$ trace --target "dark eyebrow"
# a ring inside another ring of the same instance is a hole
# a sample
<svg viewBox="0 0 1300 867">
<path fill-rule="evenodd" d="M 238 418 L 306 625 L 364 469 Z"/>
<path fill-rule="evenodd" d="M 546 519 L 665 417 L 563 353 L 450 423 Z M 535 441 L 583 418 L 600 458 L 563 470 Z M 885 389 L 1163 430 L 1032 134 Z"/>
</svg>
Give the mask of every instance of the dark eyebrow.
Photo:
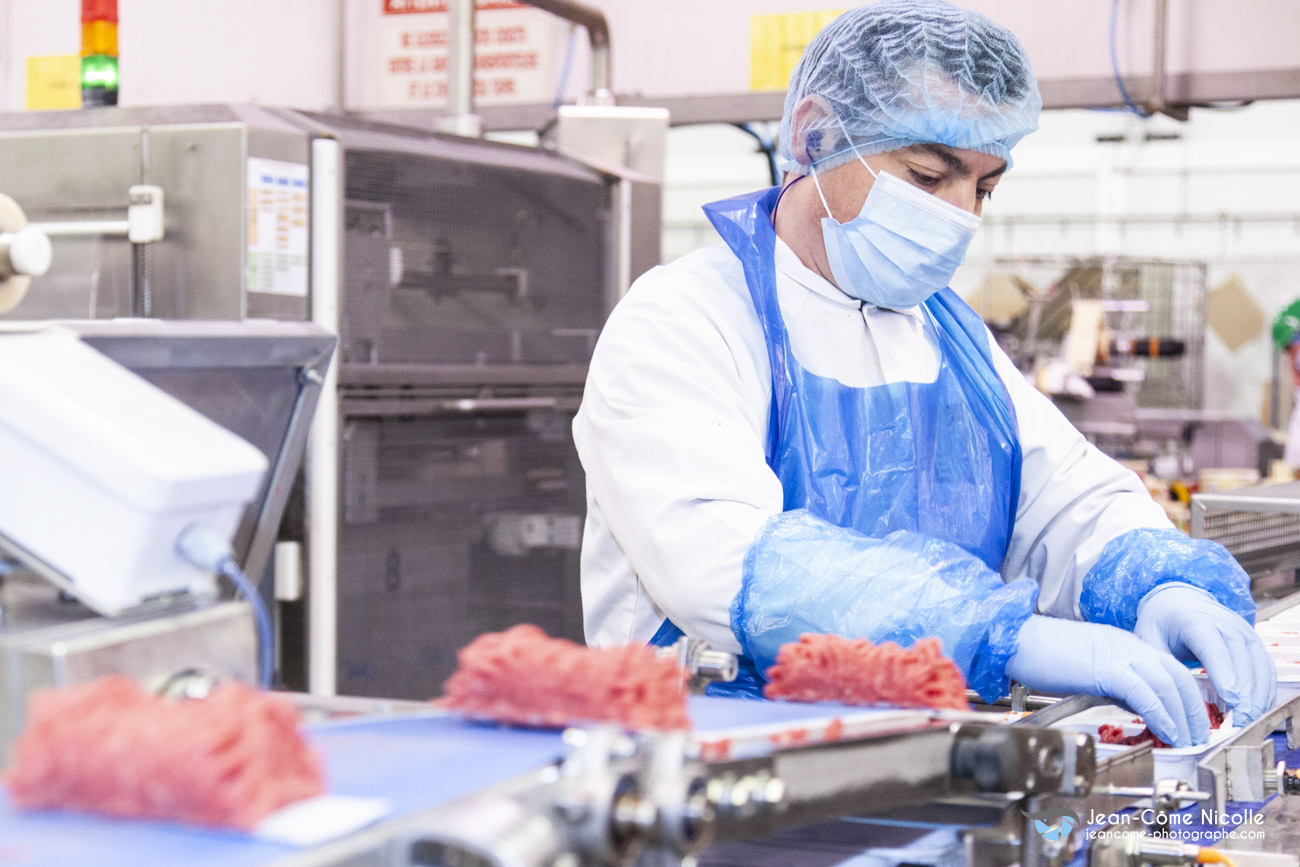
<svg viewBox="0 0 1300 867">
<path fill-rule="evenodd" d="M 949 168 L 958 173 L 963 177 L 968 177 L 971 173 L 970 168 L 947 146 L 937 143 L 922 143 L 913 146 L 914 149 L 922 150 L 935 156 L 942 160 Z M 979 180 L 986 180 L 1004 174 L 1008 165 L 1004 162 L 999 168 L 982 176 Z"/>
</svg>

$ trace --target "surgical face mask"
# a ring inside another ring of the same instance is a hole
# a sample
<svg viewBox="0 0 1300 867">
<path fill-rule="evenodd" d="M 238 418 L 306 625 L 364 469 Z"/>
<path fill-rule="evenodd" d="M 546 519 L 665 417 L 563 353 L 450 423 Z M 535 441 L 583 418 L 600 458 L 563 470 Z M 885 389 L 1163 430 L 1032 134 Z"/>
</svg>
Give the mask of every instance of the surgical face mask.
<svg viewBox="0 0 1300 867">
<path fill-rule="evenodd" d="M 813 179 L 828 215 L 821 222 L 828 262 L 840 290 L 867 303 L 893 309 L 913 307 L 949 284 L 956 269 L 961 264 L 980 221 L 979 217 L 950 204 L 886 172 L 877 174 L 858 153 L 858 158 L 875 179 L 858 217 L 844 224 L 833 219 L 814 169 Z"/>
</svg>

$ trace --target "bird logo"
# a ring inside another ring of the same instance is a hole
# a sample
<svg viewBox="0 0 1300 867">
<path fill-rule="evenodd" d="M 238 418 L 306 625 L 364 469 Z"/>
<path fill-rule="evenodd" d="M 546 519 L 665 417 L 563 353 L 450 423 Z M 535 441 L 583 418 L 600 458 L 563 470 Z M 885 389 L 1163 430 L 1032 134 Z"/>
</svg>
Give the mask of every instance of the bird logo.
<svg viewBox="0 0 1300 867">
<path fill-rule="evenodd" d="M 1023 815 L 1028 818 L 1034 820 L 1034 825 L 1039 834 L 1046 840 L 1057 841 L 1065 839 L 1080 822 L 1079 815 L 1072 810 L 1062 808 L 1056 808 L 1032 813 L 1022 811 Z"/>
</svg>

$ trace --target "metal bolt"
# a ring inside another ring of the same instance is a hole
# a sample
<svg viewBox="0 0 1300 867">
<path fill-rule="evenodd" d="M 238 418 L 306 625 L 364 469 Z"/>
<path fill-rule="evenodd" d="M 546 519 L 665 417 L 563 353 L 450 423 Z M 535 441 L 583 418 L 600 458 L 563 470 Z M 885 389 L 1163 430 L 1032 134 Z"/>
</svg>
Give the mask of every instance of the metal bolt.
<svg viewBox="0 0 1300 867">
<path fill-rule="evenodd" d="M 1265 771 L 1263 775 L 1265 787 L 1284 795 L 1291 795 L 1300 792 L 1300 773 L 1294 770 L 1288 770 L 1285 763 L 1280 761 L 1274 768 Z"/>
<path fill-rule="evenodd" d="M 785 783 L 780 778 L 771 778 L 765 785 L 763 789 L 763 801 L 768 804 L 773 806 L 778 805 L 783 801 L 786 789 Z"/>
<path fill-rule="evenodd" d="M 1013 683 L 1010 690 L 1011 708 L 1012 712 L 1017 713 L 1023 713 L 1027 711 L 1027 700 L 1029 693 L 1028 688 L 1022 684 L 1018 683 Z"/>
<path fill-rule="evenodd" d="M 561 795 L 556 800 L 556 807 L 562 818 L 573 824 L 580 824 L 590 815 L 590 805 L 587 799 L 577 792 L 570 792 Z"/>
<path fill-rule="evenodd" d="M 751 804 L 755 788 L 753 778 L 745 777 L 736 781 L 728 794 L 729 805 L 735 809 L 741 810 Z"/>
<path fill-rule="evenodd" d="M 1064 758 L 1062 751 L 1054 746 L 1044 746 L 1038 752 L 1038 766 L 1039 770 L 1050 777 L 1058 776 L 1063 770 Z"/>
<path fill-rule="evenodd" d="M 1093 748 L 1091 742 L 1091 737 L 1086 734 L 1080 733 L 1075 735 L 1075 745 L 1076 753 L 1081 750 L 1087 751 Z M 1082 791 L 1089 786 L 1089 781 L 1083 773 L 1076 773 L 1074 780 L 1074 789 L 1077 791 Z"/>
<path fill-rule="evenodd" d="M 712 803 L 721 805 L 724 801 L 729 783 L 722 778 L 715 778 L 708 781 L 706 789 L 707 796 Z"/>
<path fill-rule="evenodd" d="M 619 798 L 614 805 L 614 821 L 621 826 L 634 829 L 638 832 L 645 832 L 655 827 L 658 817 L 658 811 L 656 805 L 651 801 L 636 794 L 630 794 Z"/>
</svg>

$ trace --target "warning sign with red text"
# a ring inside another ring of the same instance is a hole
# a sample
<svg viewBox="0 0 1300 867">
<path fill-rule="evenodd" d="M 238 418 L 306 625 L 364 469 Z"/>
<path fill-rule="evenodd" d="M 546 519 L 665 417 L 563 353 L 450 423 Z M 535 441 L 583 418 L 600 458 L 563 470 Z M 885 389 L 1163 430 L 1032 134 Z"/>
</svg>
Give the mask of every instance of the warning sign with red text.
<svg viewBox="0 0 1300 867">
<path fill-rule="evenodd" d="M 492 104 L 549 102 L 554 96 L 558 72 L 556 49 L 564 22 L 536 8 L 507 0 L 478 0 L 476 19 L 475 98 L 477 103 Z M 408 107 L 444 104 L 447 96 L 449 24 L 446 0 L 382 0 L 384 13 L 380 24 L 380 103 L 385 107 Z"/>
</svg>

